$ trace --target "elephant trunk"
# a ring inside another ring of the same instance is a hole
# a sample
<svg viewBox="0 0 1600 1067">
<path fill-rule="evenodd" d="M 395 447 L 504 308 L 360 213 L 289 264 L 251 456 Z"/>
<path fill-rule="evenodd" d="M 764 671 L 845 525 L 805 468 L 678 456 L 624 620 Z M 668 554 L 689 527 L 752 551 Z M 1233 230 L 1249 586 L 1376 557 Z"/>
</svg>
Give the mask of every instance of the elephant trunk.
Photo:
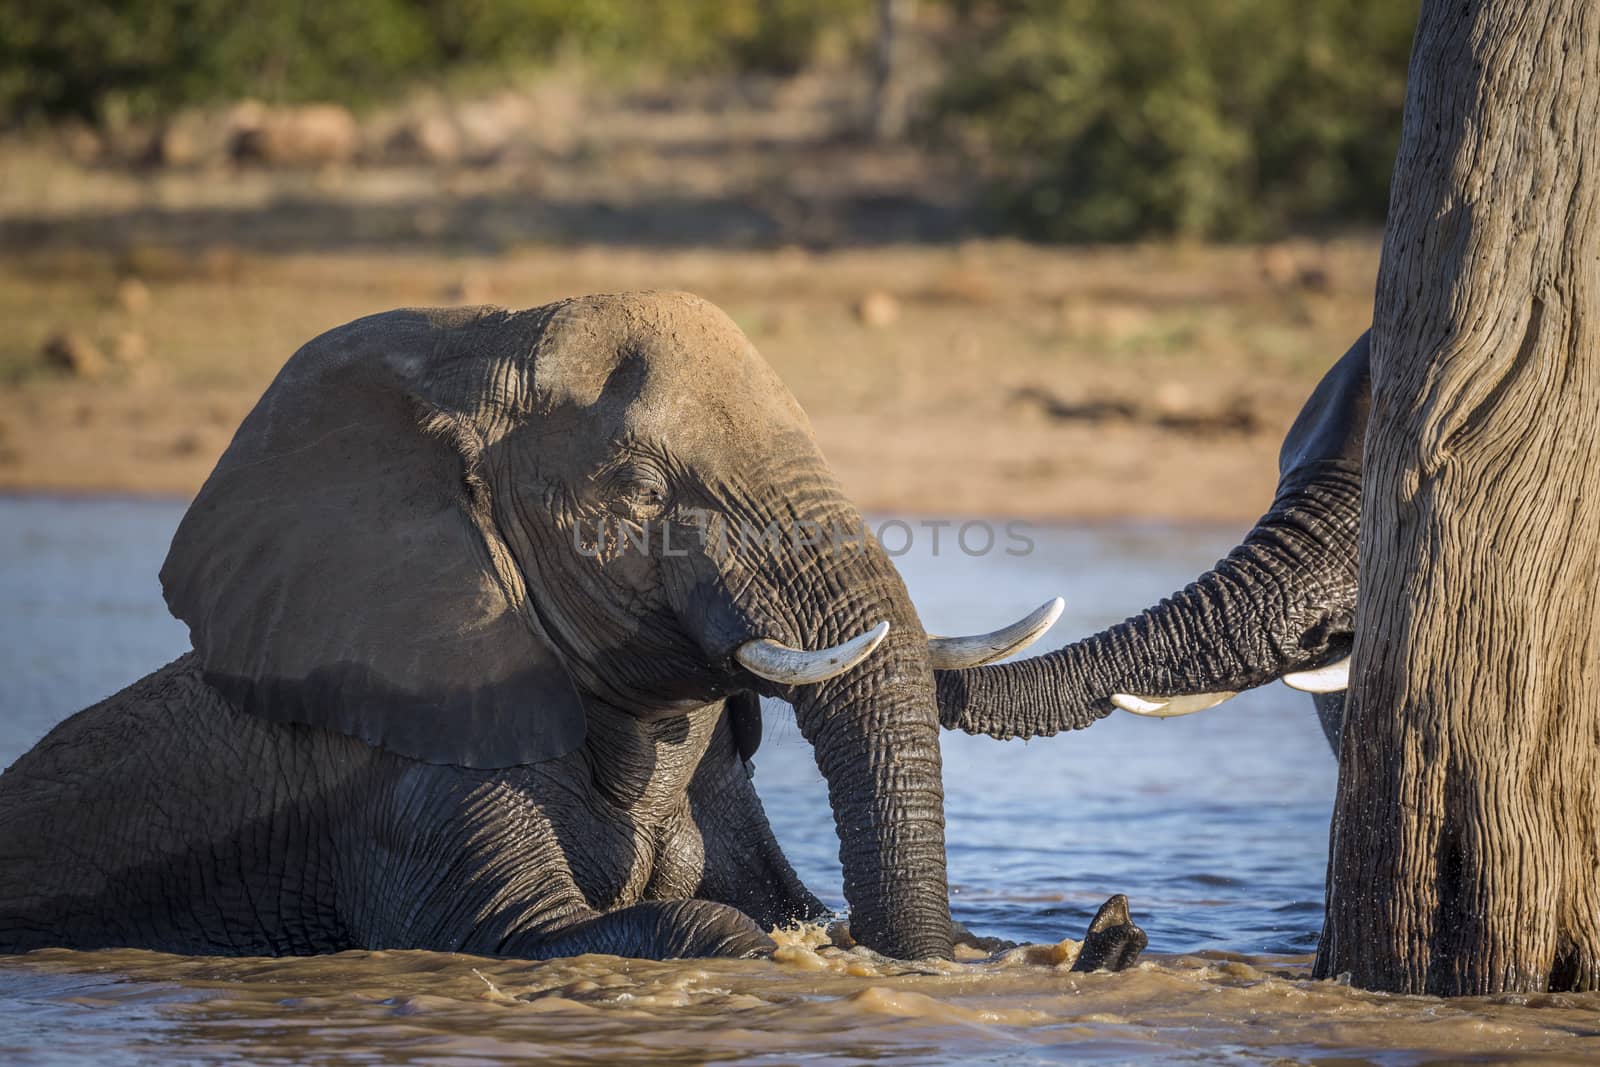
<svg viewBox="0 0 1600 1067">
<path fill-rule="evenodd" d="M 800 692 L 794 699 L 797 720 L 826 781 L 837 830 L 853 938 L 888 956 L 904 959 L 949 957 L 952 952 L 945 855 L 941 761 L 931 673 L 925 637 L 913 616 L 893 619 L 890 634 L 869 659 L 855 670 Z"/>
<path fill-rule="evenodd" d="M 809 663 L 730 656 L 757 682 L 752 689 L 789 702 L 827 784 L 838 836 L 852 932 L 857 941 L 885 955 L 905 959 L 950 957 L 952 949 L 946 870 L 939 728 L 930 645 L 899 573 L 826 472 L 808 465 L 772 473 L 769 483 L 783 488 L 773 499 L 757 500 L 732 519 L 735 529 L 782 530 L 778 538 L 710 537 L 707 542 L 747 545 L 751 553 L 719 568 L 740 575 L 734 584 L 723 578 L 700 587 L 718 591 L 704 602 L 729 605 L 734 614 L 728 623 L 716 621 L 714 605 L 702 629 L 717 636 L 707 647 L 722 647 L 731 633 L 742 642 L 764 638 L 793 649 L 826 650 L 841 661 L 824 677 L 802 682 Z M 865 635 L 871 652 L 856 659 Z"/>
<path fill-rule="evenodd" d="M 1044 736 L 1086 726 L 1110 713 L 1112 693 L 1179 695 L 1250 688 L 1327 659 L 1354 610 L 1356 524 L 1349 518 L 1359 513 L 1359 475 L 1325 468 L 1282 489 L 1273 507 L 1230 554 L 1190 585 L 1136 616 L 1059 651 L 1024 661 L 938 674 L 938 694 L 942 723 L 948 727 L 1002 738 Z"/>
</svg>

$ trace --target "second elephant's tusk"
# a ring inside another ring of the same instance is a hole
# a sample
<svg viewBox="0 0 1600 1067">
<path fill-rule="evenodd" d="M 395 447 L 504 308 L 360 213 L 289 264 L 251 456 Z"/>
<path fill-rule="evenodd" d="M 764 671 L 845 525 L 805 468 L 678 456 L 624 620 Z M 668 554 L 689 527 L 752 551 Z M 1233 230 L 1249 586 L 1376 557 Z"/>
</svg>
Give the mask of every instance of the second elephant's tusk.
<svg viewBox="0 0 1600 1067">
<path fill-rule="evenodd" d="M 1329 693 L 1348 689 L 1351 657 L 1348 656 L 1336 662 L 1315 669 L 1287 674 L 1282 677 L 1282 681 L 1291 688 L 1310 693 Z"/>
<path fill-rule="evenodd" d="M 1057 596 L 1014 624 L 987 634 L 958 637 L 929 636 L 930 661 L 935 669 L 953 670 L 980 666 L 1007 657 L 1029 646 L 1047 631 L 1058 619 L 1064 607 L 1064 601 Z"/>
<path fill-rule="evenodd" d="M 787 685 L 813 684 L 839 675 L 859 663 L 871 653 L 889 632 L 889 623 L 884 621 L 858 636 L 831 648 L 813 651 L 793 648 L 765 638 L 747 641 L 735 650 L 734 657 L 749 672 L 766 680 Z"/>
<path fill-rule="evenodd" d="M 1170 697 L 1150 697 L 1121 693 L 1112 694 L 1111 702 L 1120 709 L 1142 716 L 1163 718 L 1187 715 L 1211 708 L 1237 695 L 1235 692 L 1216 692 Z"/>
</svg>

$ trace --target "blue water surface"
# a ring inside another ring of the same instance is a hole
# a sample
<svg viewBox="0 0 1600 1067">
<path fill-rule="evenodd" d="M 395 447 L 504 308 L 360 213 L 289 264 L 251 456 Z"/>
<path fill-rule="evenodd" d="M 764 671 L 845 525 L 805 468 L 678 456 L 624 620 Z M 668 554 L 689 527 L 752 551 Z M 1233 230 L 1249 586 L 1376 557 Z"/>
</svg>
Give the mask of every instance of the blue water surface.
<svg viewBox="0 0 1600 1067">
<path fill-rule="evenodd" d="M 1273 685 L 1200 715 L 1160 722 L 1118 713 L 1085 731 L 1026 743 L 944 735 L 947 836 L 953 913 L 977 932 L 1033 942 L 1075 937 L 1107 894 L 1126 892 L 1156 951 L 1308 952 L 1321 923 L 1328 822 L 1336 770 L 1307 697 Z M 184 506 L 174 501 L 0 497 L 0 762 L 7 765 L 62 719 L 186 651 L 187 631 L 165 611 L 156 574 Z M 945 527 L 936 553 L 930 529 L 906 519 L 913 536 L 885 533 L 891 548 L 911 543 L 897 560 L 929 632 L 967 633 L 1003 625 L 1057 593 L 1068 600 L 1064 617 L 1036 648 L 1047 649 L 1094 631 L 1178 588 L 1229 549 L 1243 529 L 1165 525 L 1028 526 L 1029 552 L 998 523 L 993 551 L 969 556 Z M 766 740 L 756 759 L 758 787 L 789 857 L 814 891 L 842 908 L 837 843 L 823 783 L 786 707 L 768 706 Z M 985 541 L 971 530 L 969 547 Z"/>
</svg>

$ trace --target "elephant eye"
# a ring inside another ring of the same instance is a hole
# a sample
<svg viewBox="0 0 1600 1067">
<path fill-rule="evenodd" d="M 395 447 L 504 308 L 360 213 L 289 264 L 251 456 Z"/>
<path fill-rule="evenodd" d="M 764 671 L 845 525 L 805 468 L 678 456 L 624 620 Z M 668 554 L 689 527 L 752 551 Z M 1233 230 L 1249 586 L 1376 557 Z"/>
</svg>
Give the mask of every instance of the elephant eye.
<svg viewBox="0 0 1600 1067">
<path fill-rule="evenodd" d="M 643 518 L 652 517 L 665 509 L 669 496 L 669 488 L 663 476 L 652 466 L 644 464 L 629 464 L 616 472 L 612 480 L 612 497 L 636 517 Z"/>
<path fill-rule="evenodd" d="M 659 507 L 664 506 L 666 499 L 666 491 L 664 486 L 653 484 L 642 484 L 637 486 L 632 490 L 630 498 L 635 504 L 648 507 Z"/>
</svg>

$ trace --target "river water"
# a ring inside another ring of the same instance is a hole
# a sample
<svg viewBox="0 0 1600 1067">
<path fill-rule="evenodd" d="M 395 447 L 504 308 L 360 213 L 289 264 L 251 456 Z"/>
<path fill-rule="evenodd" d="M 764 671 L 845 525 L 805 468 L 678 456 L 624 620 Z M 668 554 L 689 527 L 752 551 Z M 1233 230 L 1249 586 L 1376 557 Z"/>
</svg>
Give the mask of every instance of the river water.
<svg viewBox="0 0 1600 1067">
<path fill-rule="evenodd" d="M 1307 698 L 1277 686 L 1247 694 L 1211 713 L 1162 722 L 1118 714 L 1083 732 L 1027 743 L 944 737 L 950 881 L 954 916 L 977 933 L 1030 943 L 1028 948 L 954 963 L 902 965 L 816 945 L 805 933 L 789 934 L 776 961 L 654 963 L 593 956 L 536 964 L 417 952 L 382 952 L 287 960 L 190 958 L 127 950 L 0 957 L 0 1061 L 6 1064 L 245 1063 L 463 1064 L 536 1058 L 552 1063 L 1121 1063 L 1138 1061 L 1359 1064 L 1572 1062 L 1600 1056 L 1600 995 L 1546 995 L 1449 1001 L 1370 994 L 1307 978 L 1321 920 L 1324 864 L 1336 770 Z M 174 502 L 0 497 L 0 764 L 8 764 L 57 721 L 171 659 L 187 646 L 183 628 L 165 613 L 155 575 L 183 506 Z M 993 552 L 975 557 L 913 522 L 910 548 L 898 560 L 929 631 L 968 632 L 1003 624 L 1056 593 L 1069 607 L 1040 650 L 1097 629 L 1179 586 L 1232 545 L 1240 530 L 1170 526 L 1028 527 L 1031 553 L 1001 532 Z M 813 890 L 842 908 L 837 844 L 822 781 L 785 708 L 771 706 L 755 780 L 788 856 Z M 1068 973 L 1077 938 L 1101 900 L 1124 891 L 1152 942 L 1139 968 L 1117 976 Z"/>
</svg>

